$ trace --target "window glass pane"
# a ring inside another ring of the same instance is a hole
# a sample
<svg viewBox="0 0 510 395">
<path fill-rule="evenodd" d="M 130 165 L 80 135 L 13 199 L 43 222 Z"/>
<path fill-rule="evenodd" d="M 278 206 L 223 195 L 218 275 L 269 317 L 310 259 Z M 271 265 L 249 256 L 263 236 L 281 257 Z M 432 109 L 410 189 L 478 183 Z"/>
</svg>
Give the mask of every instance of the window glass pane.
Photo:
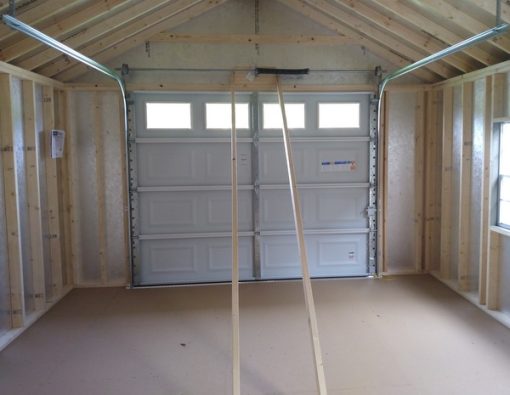
<svg viewBox="0 0 510 395">
<path fill-rule="evenodd" d="M 231 129 L 231 103 L 206 103 L 206 129 Z M 248 103 L 236 103 L 236 128 L 243 129 L 249 129 L 249 110 Z"/>
<path fill-rule="evenodd" d="M 191 129 L 191 103 L 147 103 L 146 105 L 146 115 L 147 129 Z"/>
<path fill-rule="evenodd" d="M 503 176 L 501 178 L 499 194 L 499 198 L 506 201 L 510 202 L 510 176 Z"/>
<path fill-rule="evenodd" d="M 285 109 L 288 127 L 290 129 L 303 129 L 305 126 L 305 107 L 304 103 L 289 103 L 285 105 Z M 263 103 L 263 129 L 281 129 L 283 126 L 280 105 L 276 103 Z"/>
<path fill-rule="evenodd" d="M 510 202 L 502 201 L 500 201 L 499 212 L 499 224 L 503 225 L 510 226 Z"/>
<path fill-rule="evenodd" d="M 319 128 L 360 128 L 360 107 L 359 103 L 319 103 Z"/>
<path fill-rule="evenodd" d="M 510 123 L 506 123 L 502 125 L 500 137 L 500 174 L 510 176 Z"/>
</svg>

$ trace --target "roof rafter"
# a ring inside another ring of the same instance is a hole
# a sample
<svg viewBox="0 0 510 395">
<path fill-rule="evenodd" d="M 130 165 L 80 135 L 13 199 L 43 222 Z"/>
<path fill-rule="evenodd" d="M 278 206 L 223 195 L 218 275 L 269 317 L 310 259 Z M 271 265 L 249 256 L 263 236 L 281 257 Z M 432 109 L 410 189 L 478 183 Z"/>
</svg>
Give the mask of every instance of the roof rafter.
<svg viewBox="0 0 510 395">
<path fill-rule="evenodd" d="M 429 54 L 435 53 L 445 48 L 444 44 L 430 35 L 421 31 L 417 31 L 402 24 L 392 18 L 385 15 L 357 0 L 335 0 L 339 5 L 351 10 L 361 16 L 367 19 L 381 28 L 390 33 L 397 35 L 403 40 L 419 48 L 421 48 Z M 477 68 L 465 55 L 455 54 L 444 59 L 444 62 L 449 64 L 462 72 L 471 72 Z"/>
<path fill-rule="evenodd" d="M 230 0 L 203 0 L 195 1 L 190 4 L 190 0 L 185 1 L 179 0 L 164 9 L 173 6 L 174 12 L 166 12 L 162 9 L 156 12 L 150 25 L 139 31 L 135 34 L 128 36 L 124 35 L 123 39 L 102 49 L 98 52 L 92 54 L 95 60 L 105 63 L 125 52 L 133 48 L 142 44 L 157 33 L 166 30 L 170 29 L 187 22 L 224 3 Z M 89 70 L 87 66 L 79 64 L 63 72 L 58 74 L 57 79 L 65 81 L 71 80 L 85 73 Z M 180 9 L 176 10 L 176 5 L 180 5 Z M 130 31 L 134 24 L 128 27 Z"/>
<path fill-rule="evenodd" d="M 474 5 L 495 16 L 496 14 L 496 8 L 497 0 L 470 0 Z M 501 19 L 506 22 L 510 22 L 510 6 L 507 2 L 503 1 L 501 3 Z"/>
<path fill-rule="evenodd" d="M 109 12 L 132 1 L 133 0 L 105 0 L 99 3 L 94 3 L 88 7 L 81 10 L 69 17 L 64 19 L 58 23 L 52 25 L 45 29 L 40 29 L 46 34 L 57 39 L 68 32 L 74 31 Z M 43 47 L 43 44 L 31 38 L 27 37 L 18 41 L 7 47 L 0 49 L 0 60 L 8 62 L 20 57 L 39 47 Z"/>
<path fill-rule="evenodd" d="M 339 34 L 346 35 L 355 39 L 359 45 L 366 47 L 372 53 L 390 62 L 398 67 L 402 67 L 411 63 L 409 60 L 393 52 L 382 47 L 378 44 L 348 27 L 340 23 L 336 20 L 302 1 L 290 0 L 277 0 L 281 3 L 309 18 L 329 29 Z M 424 68 L 412 73 L 424 81 L 431 82 L 437 80 L 436 75 Z"/>
<path fill-rule="evenodd" d="M 78 49 L 84 54 L 90 57 L 93 57 L 102 52 L 119 44 L 137 34 L 144 31 L 161 22 L 166 20 L 204 0 L 173 0 L 171 1 L 166 1 L 164 6 L 160 8 L 154 8 L 142 17 L 131 21 L 132 23 L 124 24 L 116 30 L 112 31 Z M 73 67 L 78 63 L 69 59 L 64 56 L 59 56 L 57 60 L 37 70 L 44 75 L 53 76 Z"/>
<path fill-rule="evenodd" d="M 372 40 L 377 42 L 401 54 L 412 61 L 416 61 L 426 57 L 424 53 L 411 48 L 402 42 L 359 18 L 348 13 L 325 0 L 303 0 L 308 4 L 327 14 L 353 29 L 359 33 L 367 36 Z M 443 78 L 450 78 L 456 75 L 454 71 L 446 66 L 441 62 L 435 62 L 426 67 Z"/>
<path fill-rule="evenodd" d="M 473 34 L 478 34 L 490 28 L 490 27 L 469 15 L 453 5 L 443 0 L 422 0 L 416 4 L 424 9 L 426 6 L 438 12 L 443 17 L 454 23 Z M 488 43 L 510 54 L 510 39 L 504 35 L 499 36 L 486 41 L 489 42 Z"/>
<path fill-rule="evenodd" d="M 404 18 L 415 25 L 420 29 L 432 35 L 450 45 L 452 45 L 464 40 L 467 37 L 462 37 L 445 28 L 445 27 L 432 21 L 400 0 L 371 0 L 398 16 Z M 503 60 L 502 58 L 492 55 L 478 47 L 472 47 L 464 50 L 465 53 L 485 65 L 489 65 L 497 63 Z"/>
<path fill-rule="evenodd" d="M 144 16 L 174 0 L 144 0 L 142 3 L 138 2 L 129 8 L 121 11 L 110 16 L 106 19 L 77 33 L 66 39 L 62 40 L 63 43 L 75 49 L 79 49 L 86 44 L 107 34 L 122 26 L 128 25 L 134 20 Z M 68 60 L 58 52 L 51 48 L 47 48 L 31 57 L 17 63 L 18 66 L 29 70 L 33 70 L 51 62 L 48 66 L 55 66 L 56 69 L 61 70 L 68 64 Z M 39 71 L 45 73 L 44 68 Z"/>
<path fill-rule="evenodd" d="M 55 14 L 72 8 L 79 4 L 83 3 L 83 0 L 38 0 L 36 5 L 32 6 L 24 12 L 22 8 L 17 14 L 17 18 L 28 24 L 36 25 L 45 21 L 53 17 Z M 0 24 L 0 43 L 1 43 L 19 33 L 10 29 L 7 25 Z"/>
</svg>

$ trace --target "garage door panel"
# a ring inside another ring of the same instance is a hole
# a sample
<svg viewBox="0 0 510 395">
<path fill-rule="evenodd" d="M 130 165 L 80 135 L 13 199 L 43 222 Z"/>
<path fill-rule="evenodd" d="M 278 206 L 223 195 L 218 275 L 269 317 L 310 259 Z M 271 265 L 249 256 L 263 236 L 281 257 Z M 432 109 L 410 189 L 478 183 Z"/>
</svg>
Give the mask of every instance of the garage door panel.
<svg viewBox="0 0 510 395">
<path fill-rule="evenodd" d="M 302 206 L 302 212 L 305 229 L 343 229 L 350 228 L 363 229 L 368 227 L 368 220 L 366 216 L 366 209 L 368 205 L 368 194 L 366 188 L 343 188 L 339 189 L 301 189 L 300 194 Z M 262 230 L 286 230 L 294 228 L 294 223 L 290 191 L 286 188 L 281 190 L 262 190 L 260 194 L 261 208 L 261 219 L 260 224 Z"/>
<path fill-rule="evenodd" d="M 163 240 L 140 240 L 140 256 L 143 263 L 139 268 L 140 284 L 183 283 L 196 282 L 231 281 L 231 240 L 225 237 L 211 238 L 183 239 Z M 251 237 L 239 237 L 239 256 L 240 278 L 244 280 L 252 279 L 252 250 L 253 246 Z"/>
<path fill-rule="evenodd" d="M 131 174 L 134 274 L 134 284 L 141 285 L 231 281 L 231 174 L 230 117 L 219 103 L 230 103 L 230 94 L 224 93 L 136 93 L 134 118 L 135 139 L 132 143 Z M 362 276 L 369 274 L 369 226 L 367 215 L 370 192 L 369 152 L 373 147 L 370 141 L 369 114 L 369 94 L 346 94 L 292 93 L 285 96 L 287 102 L 301 104 L 288 109 L 294 128 L 290 131 L 298 186 L 301 199 L 310 272 L 313 277 Z M 268 122 L 264 123 L 264 103 L 277 103 L 276 94 L 237 94 L 237 101 L 245 103 L 240 111 L 258 114 L 258 118 L 242 122 L 251 129 L 239 129 L 237 151 L 238 183 L 240 280 L 260 279 L 299 278 L 301 274 L 282 133 L 280 129 L 265 129 L 274 126 L 279 113 L 267 105 Z M 186 110 L 171 117 L 164 111 L 154 115 L 157 108 L 171 109 L 172 103 L 185 104 Z M 148 107 L 151 120 L 145 119 Z M 361 117 L 357 124 L 357 108 Z"/>
<path fill-rule="evenodd" d="M 142 234 L 151 235 L 161 233 L 166 234 L 195 232 L 199 233 L 221 231 L 225 232 L 231 230 L 231 196 L 230 191 L 185 191 L 181 192 L 141 192 L 139 201 L 140 213 L 140 230 Z M 238 225 L 240 231 L 252 231 L 252 195 L 251 191 L 240 190 L 238 194 Z"/>
<path fill-rule="evenodd" d="M 190 143 L 168 144 L 153 144 L 146 143 L 137 145 L 138 175 L 138 186 L 210 185 L 230 185 L 230 145 L 224 143 L 204 144 Z M 238 155 L 243 158 L 238 167 L 238 184 L 251 184 L 251 148 L 249 143 L 240 143 L 238 147 Z"/>
<path fill-rule="evenodd" d="M 314 277 L 345 276 L 352 276 L 367 275 L 367 234 L 340 234 L 338 235 L 305 235 L 310 275 Z M 278 278 L 301 277 L 301 268 L 299 259 L 296 235 L 287 235 L 277 236 L 261 236 L 261 270 L 263 278 Z"/>
<path fill-rule="evenodd" d="M 292 143 L 296 169 L 296 175 L 298 183 L 317 183 L 368 182 L 368 142 L 324 142 L 320 143 Z M 261 143 L 259 169 L 261 184 L 273 184 L 288 183 L 288 177 L 283 144 L 276 143 Z"/>
</svg>

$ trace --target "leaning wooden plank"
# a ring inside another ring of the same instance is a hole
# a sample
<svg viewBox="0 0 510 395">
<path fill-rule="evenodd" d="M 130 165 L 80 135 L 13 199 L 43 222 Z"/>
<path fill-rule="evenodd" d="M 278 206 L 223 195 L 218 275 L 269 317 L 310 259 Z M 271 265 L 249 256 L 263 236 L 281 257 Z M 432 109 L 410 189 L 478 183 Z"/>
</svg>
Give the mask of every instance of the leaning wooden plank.
<svg viewBox="0 0 510 395">
<path fill-rule="evenodd" d="M 308 315 L 308 321 L 310 328 L 314 358 L 314 362 L 316 373 L 317 388 L 320 395 L 327 395 L 327 389 L 319 337 L 318 327 L 314 301 L 308 265 L 307 253 L 304 235 L 304 230 L 299 192 L 297 186 L 292 148 L 287 123 L 284 100 L 279 78 L 276 79 L 277 90 L 283 125 L 282 130 L 290 188 L 299 253 L 302 272 L 305 301 Z"/>
<path fill-rule="evenodd" d="M 55 128 L 54 113 L 54 92 L 52 87 L 43 86 L 43 127 L 46 137 L 45 141 L 46 149 L 42 151 L 46 154 L 46 173 L 47 195 L 47 204 L 49 224 L 50 250 L 51 277 L 52 299 L 58 298 L 61 294 L 63 285 L 62 270 L 62 252 L 60 228 L 60 197 L 58 193 L 58 183 L 57 162 L 61 159 L 52 159 L 50 147 L 51 131 Z"/>
<path fill-rule="evenodd" d="M 491 186 L 490 181 L 491 157 L 492 133 L 492 115 L 493 111 L 492 106 L 493 81 L 491 76 L 485 77 L 485 97 L 484 120 L 484 140 L 483 163 L 482 192 L 481 229 L 481 240 L 480 251 L 479 274 L 479 300 L 480 304 L 486 304 L 487 300 L 487 270 L 489 237 L 490 219 Z"/>
<path fill-rule="evenodd" d="M 97 197 L 98 219 L 98 226 L 97 230 L 98 234 L 99 250 L 99 261 L 101 280 L 102 285 L 107 283 L 107 260 L 106 255 L 107 249 L 106 226 L 106 207 L 105 184 L 104 153 L 103 137 L 102 114 L 103 109 L 101 95 L 103 94 L 97 91 L 94 95 L 94 139 L 95 149 Z"/>
<path fill-rule="evenodd" d="M 425 122 L 426 105 L 425 92 L 422 91 L 417 93 L 417 99 L 415 118 L 415 176 L 414 187 L 415 196 L 414 201 L 415 233 L 414 238 L 415 268 L 417 272 L 422 272 L 424 267 L 423 263 L 424 249 L 424 223 L 423 219 L 424 203 L 424 168 L 425 132 L 424 128 Z"/>
<path fill-rule="evenodd" d="M 471 245 L 470 241 L 471 233 L 471 182 L 473 131 L 473 82 L 466 82 L 463 86 L 463 95 L 462 99 L 463 107 L 463 134 L 462 141 L 461 174 L 459 230 L 460 228 L 459 245 L 459 260 L 458 273 L 459 289 L 462 291 L 470 291 L 470 274 Z"/>
<path fill-rule="evenodd" d="M 46 307 L 44 264 L 42 219 L 40 190 L 39 185 L 39 164 L 36 140 L 37 133 L 35 119 L 35 86 L 34 81 L 22 80 L 23 98 L 23 113 L 25 156 L 25 162 L 27 186 L 28 216 L 30 231 L 31 255 L 31 262 L 33 278 L 34 305 L 36 310 L 42 310 Z"/>
<path fill-rule="evenodd" d="M 489 252 L 487 283 L 487 308 L 491 310 L 498 310 L 500 307 L 500 234 L 494 231 L 490 231 Z"/>
<path fill-rule="evenodd" d="M 450 274 L 451 246 L 452 218 L 451 212 L 452 208 L 452 160 L 453 138 L 453 87 L 445 87 L 443 94 L 443 120 L 442 143 L 442 157 L 443 159 L 442 172 L 441 214 L 441 241 L 440 270 L 441 278 L 449 280 Z"/>
<path fill-rule="evenodd" d="M 12 83 L 10 75 L 5 74 L 0 74 L 0 120 L 0 142 L 3 172 L 4 186 L 5 216 L 6 221 L 7 241 L 8 271 L 9 278 L 11 314 L 11 322 L 12 328 L 18 328 L 24 326 L 24 301 L 23 280 L 22 261 L 21 238 L 19 231 L 16 186 L 16 166 L 14 153 L 13 126 L 13 111 L 11 97 L 12 97 L 11 90 Z"/>
<path fill-rule="evenodd" d="M 231 96 L 231 187 L 232 211 L 231 215 L 232 225 L 232 395 L 240 395 L 240 356 L 239 311 L 239 265 L 238 242 L 238 195 L 237 190 L 238 186 L 237 175 L 237 148 L 235 98 L 235 92 L 232 87 Z"/>
</svg>

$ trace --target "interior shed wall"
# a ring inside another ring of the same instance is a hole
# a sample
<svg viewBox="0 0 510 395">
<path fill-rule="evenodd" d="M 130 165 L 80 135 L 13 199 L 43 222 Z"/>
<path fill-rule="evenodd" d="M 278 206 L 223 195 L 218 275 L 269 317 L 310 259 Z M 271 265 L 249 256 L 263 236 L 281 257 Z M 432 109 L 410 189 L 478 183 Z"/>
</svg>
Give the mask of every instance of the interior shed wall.
<svg viewBox="0 0 510 395">
<path fill-rule="evenodd" d="M 440 267 L 431 267 L 436 276 L 466 296 L 474 303 L 484 308 L 501 313 L 499 317 L 506 322 L 510 322 L 510 292 L 509 234 L 494 226 L 497 207 L 493 203 L 496 192 L 497 164 L 499 157 L 499 151 L 493 143 L 497 122 L 508 121 L 510 114 L 509 110 L 508 67 L 503 68 L 503 72 L 489 71 L 449 81 L 440 85 L 436 91 L 444 97 L 442 122 L 439 128 L 443 142 L 441 179 L 435 184 L 442 189 L 441 197 L 442 213 Z M 437 111 L 429 111 L 427 117 L 438 117 Z M 431 248 L 426 240 L 426 249 Z"/>
<path fill-rule="evenodd" d="M 59 104 L 64 94 L 62 86 L 47 79 L 16 69 L 0 65 L 0 88 L 1 92 L 0 113 L 0 163 L 0 223 L 0 348 L 8 343 L 13 336 L 40 316 L 69 290 L 72 282 L 71 271 L 67 267 L 71 260 L 64 245 L 65 241 L 66 209 L 63 187 L 66 182 L 62 174 L 66 159 L 51 159 L 50 142 L 51 129 L 63 128 L 62 122 L 65 116 Z"/>
<path fill-rule="evenodd" d="M 125 235 L 127 216 L 127 197 L 125 191 L 124 130 L 121 126 L 122 118 L 122 109 L 119 94 L 112 92 L 71 92 L 68 100 L 70 143 L 70 177 L 73 225 L 72 225 L 74 256 L 75 283 L 79 285 L 116 285 L 128 283 L 127 240 Z"/>
<path fill-rule="evenodd" d="M 414 271 L 415 265 L 414 259 L 416 247 L 414 235 L 415 231 L 415 217 L 416 205 L 414 184 L 415 180 L 415 163 L 416 139 L 415 118 L 417 110 L 417 92 L 396 92 L 387 94 L 388 119 L 386 133 L 388 155 L 387 160 L 387 203 L 385 215 L 386 221 L 386 272 L 393 272 Z"/>
</svg>

